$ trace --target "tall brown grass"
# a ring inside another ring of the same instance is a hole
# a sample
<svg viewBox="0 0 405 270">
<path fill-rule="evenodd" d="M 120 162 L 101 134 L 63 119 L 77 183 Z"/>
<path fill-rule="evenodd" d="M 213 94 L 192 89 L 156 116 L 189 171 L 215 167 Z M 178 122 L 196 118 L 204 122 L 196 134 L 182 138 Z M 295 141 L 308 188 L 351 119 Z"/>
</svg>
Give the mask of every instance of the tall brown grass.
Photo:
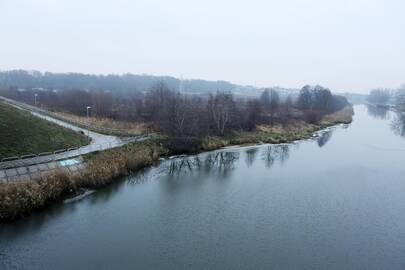
<svg viewBox="0 0 405 270">
<path fill-rule="evenodd" d="M 78 173 L 71 173 L 66 170 L 61 170 L 43 175 L 40 180 L 36 182 L 32 181 L 4 183 L 0 183 L 0 221 L 13 220 L 45 206 L 49 203 L 63 199 L 67 195 L 76 193 L 80 188 L 98 188 L 110 184 L 119 177 L 127 174 L 132 171 L 148 166 L 158 159 L 160 155 L 165 154 L 164 149 L 154 142 L 144 142 L 138 143 L 130 144 L 120 148 L 94 154 L 86 157 L 86 168 L 82 171 Z"/>
<path fill-rule="evenodd" d="M 126 130 L 126 133 L 134 135 L 139 135 L 147 133 L 152 131 L 152 126 L 150 123 L 140 122 L 132 122 L 120 121 L 114 120 L 110 118 L 94 117 L 87 117 L 79 116 L 63 112 L 55 112 L 56 115 L 63 118 L 68 120 L 74 123 L 81 124 L 90 125 L 99 128 L 105 128 L 122 130 Z"/>
<path fill-rule="evenodd" d="M 341 123 L 348 124 L 352 122 L 353 114 L 354 116 L 354 111 L 352 106 L 347 106 L 342 109 L 334 113 L 326 115 L 323 119 L 322 118 L 321 124 L 326 125 L 338 124 Z"/>
</svg>

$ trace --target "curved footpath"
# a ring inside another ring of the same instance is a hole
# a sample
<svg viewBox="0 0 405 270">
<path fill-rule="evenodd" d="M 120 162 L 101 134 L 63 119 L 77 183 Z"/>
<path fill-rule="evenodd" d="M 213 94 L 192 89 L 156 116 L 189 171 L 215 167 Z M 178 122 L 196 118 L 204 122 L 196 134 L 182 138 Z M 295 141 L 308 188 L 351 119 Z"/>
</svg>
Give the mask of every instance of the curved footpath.
<svg viewBox="0 0 405 270">
<path fill-rule="evenodd" d="M 41 113 L 41 111 L 32 106 L 6 98 L 0 96 L 0 100 L 1 100 L 21 110 L 29 111 L 32 114 L 43 119 L 74 131 L 81 132 L 89 137 L 91 141 L 89 145 L 59 153 L 54 153 L 47 155 L 9 161 L 0 162 L 0 182 L 4 182 L 20 180 L 34 180 L 34 178 L 38 178 L 39 173 L 44 171 L 53 170 L 59 167 L 70 167 L 74 168 L 81 163 L 81 158 L 66 162 L 63 162 L 63 160 L 80 157 L 81 155 L 122 146 L 131 142 L 147 140 L 152 136 L 150 135 L 143 135 L 132 137 L 128 137 L 122 138 L 115 136 L 106 135 L 85 129 Z"/>
</svg>

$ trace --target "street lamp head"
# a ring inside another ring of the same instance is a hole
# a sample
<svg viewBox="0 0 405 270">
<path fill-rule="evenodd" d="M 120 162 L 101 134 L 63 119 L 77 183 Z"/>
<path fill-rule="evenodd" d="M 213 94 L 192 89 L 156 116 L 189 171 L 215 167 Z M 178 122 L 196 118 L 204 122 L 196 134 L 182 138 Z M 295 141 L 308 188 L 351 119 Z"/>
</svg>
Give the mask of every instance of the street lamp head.
<svg viewBox="0 0 405 270">
<path fill-rule="evenodd" d="M 91 109 L 91 106 L 87 106 L 87 109 Z"/>
</svg>

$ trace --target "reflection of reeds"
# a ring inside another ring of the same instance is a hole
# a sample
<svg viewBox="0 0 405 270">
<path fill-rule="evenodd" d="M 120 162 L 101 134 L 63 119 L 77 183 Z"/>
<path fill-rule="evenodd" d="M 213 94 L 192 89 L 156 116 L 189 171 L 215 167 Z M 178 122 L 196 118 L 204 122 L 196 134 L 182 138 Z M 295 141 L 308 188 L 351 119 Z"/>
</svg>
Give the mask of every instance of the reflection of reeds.
<svg viewBox="0 0 405 270">
<path fill-rule="evenodd" d="M 37 182 L 18 182 L 4 183 L 0 184 L 0 220 L 11 220 L 21 216 L 44 206 L 48 203 L 62 198 L 66 195 L 74 193 L 80 188 L 94 188 L 103 186 L 113 182 L 118 177 L 126 174 L 130 171 L 139 169 L 152 164 L 163 153 L 163 149 L 152 143 L 144 143 L 131 144 L 124 147 L 103 152 L 88 157 L 86 169 L 79 173 L 73 174 L 65 170 L 60 170 L 46 174 Z"/>
</svg>

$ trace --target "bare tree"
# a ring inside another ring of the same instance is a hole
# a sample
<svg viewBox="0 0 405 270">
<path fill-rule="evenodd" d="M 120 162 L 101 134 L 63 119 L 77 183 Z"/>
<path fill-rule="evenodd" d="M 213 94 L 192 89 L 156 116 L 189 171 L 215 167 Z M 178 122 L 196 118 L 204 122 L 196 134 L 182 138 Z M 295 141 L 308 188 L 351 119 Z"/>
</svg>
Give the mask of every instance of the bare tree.
<svg viewBox="0 0 405 270">
<path fill-rule="evenodd" d="M 371 90 L 368 97 L 367 96 L 367 101 L 373 104 L 378 105 L 386 105 L 389 101 L 391 97 L 391 95 L 390 90 L 386 89 L 374 89 L 372 90 Z"/>
<path fill-rule="evenodd" d="M 288 95 L 285 101 L 280 106 L 280 122 L 284 125 L 288 124 L 291 120 L 292 117 L 293 103 L 292 99 L 290 95 Z"/>
<path fill-rule="evenodd" d="M 330 110 L 332 102 L 332 95 L 329 89 L 325 88 L 321 86 L 318 85 L 313 88 L 312 93 L 312 109 L 314 109 L 324 113 L 330 112 Z"/>
<path fill-rule="evenodd" d="M 218 92 L 214 95 L 210 95 L 208 102 L 208 106 L 207 106 L 209 117 L 217 134 L 221 135 L 225 135 L 225 130 L 231 125 L 231 121 L 234 115 L 236 109 L 235 107 L 235 103 L 232 93 Z"/>
<path fill-rule="evenodd" d="M 270 123 L 273 124 L 274 122 L 275 115 L 277 111 L 279 108 L 280 103 L 280 99 L 279 95 L 277 91 L 273 89 L 271 89 L 270 92 Z"/>
<path fill-rule="evenodd" d="M 262 93 L 260 99 L 262 106 L 263 110 L 267 112 L 271 111 L 270 110 L 270 90 L 266 88 Z"/>
<path fill-rule="evenodd" d="M 402 85 L 397 91 L 395 97 L 395 105 L 397 109 L 403 112 L 405 112 L 405 85 Z"/>
<path fill-rule="evenodd" d="M 297 104 L 299 108 L 303 110 L 307 110 L 311 109 L 311 91 L 310 93 L 311 88 L 309 85 L 305 85 L 300 91 L 298 98 Z"/>
<path fill-rule="evenodd" d="M 280 102 L 280 98 L 278 92 L 274 89 L 265 89 L 261 95 L 260 99 L 264 113 L 265 111 L 269 116 L 269 122 L 273 125 L 274 121 L 275 114 L 279 108 Z"/>
<path fill-rule="evenodd" d="M 246 111 L 244 114 L 246 118 L 244 124 L 244 128 L 250 131 L 254 130 L 256 127 L 256 125 L 259 121 L 262 110 L 261 104 L 259 100 L 255 99 L 254 100 L 250 100 L 247 102 Z"/>
</svg>

